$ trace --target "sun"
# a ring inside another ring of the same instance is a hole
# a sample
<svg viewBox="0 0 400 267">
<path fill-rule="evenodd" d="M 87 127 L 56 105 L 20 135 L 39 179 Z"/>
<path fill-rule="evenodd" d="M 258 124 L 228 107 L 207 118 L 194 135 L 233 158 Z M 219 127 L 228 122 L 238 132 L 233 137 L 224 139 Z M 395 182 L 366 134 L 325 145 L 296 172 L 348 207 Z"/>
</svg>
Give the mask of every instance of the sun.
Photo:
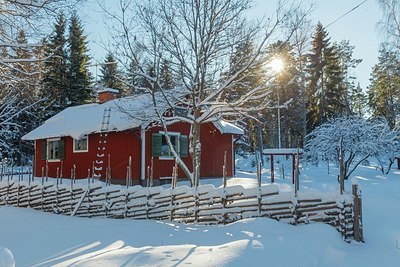
<svg viewBox="0 0 400 267">
<path fill-rule="evenodd" d="M 270 66 L 275 73 L 280 73 L 283 69 L 284 67 L 284 63 L 282 59 L 280 58 L 273 58 L 270 63 Z"/>
</svg>

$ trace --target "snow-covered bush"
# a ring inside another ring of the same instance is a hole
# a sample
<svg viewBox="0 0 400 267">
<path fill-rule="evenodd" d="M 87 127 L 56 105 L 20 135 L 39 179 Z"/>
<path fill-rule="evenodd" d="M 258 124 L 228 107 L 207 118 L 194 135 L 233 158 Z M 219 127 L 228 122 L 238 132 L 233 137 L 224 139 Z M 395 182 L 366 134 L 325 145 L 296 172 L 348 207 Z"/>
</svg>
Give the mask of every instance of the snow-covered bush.
<svg viewBox="0 0 400 267">
<path fill-rule="evenodd" d="M 340 167 L 340 156 L 342 150 L 343 158 L 342 165 L 344 169 L 344 179 L 348 179 L 349 177 L 360 164 L 368 158 L 372 156 L 382 160 L 389 158 L 393 159 L 399 152 L 399 134 L 397 129 L 391 130 L 385 119 L 372 119 L 368 120 L 358 117 L 341 117 L 330 121 L 318 127 L 307 136 L 307 141 L 305 149 L 309 160 L 316 162 L 320 160 L 328 161 L 329 160 L 337 162 Z"/>
</svg>

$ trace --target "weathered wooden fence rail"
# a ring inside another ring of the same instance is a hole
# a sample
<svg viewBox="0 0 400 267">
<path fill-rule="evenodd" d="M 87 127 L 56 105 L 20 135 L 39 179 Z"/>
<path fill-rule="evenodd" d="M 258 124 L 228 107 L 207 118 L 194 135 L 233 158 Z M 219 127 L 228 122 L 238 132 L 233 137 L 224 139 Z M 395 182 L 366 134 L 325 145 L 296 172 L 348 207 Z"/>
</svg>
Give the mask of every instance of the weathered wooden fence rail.
<svg viewBox="0 0 400 267">
<path fill-rule="evenodd" d="M 257 217 L 267 217 L 293 224 L 306 224 L 310 222 L 322 222 L 331 225 L 337 229 L 347 241 L 353 240 L 362 241 L 361 205 L 361 196 L 357 185 L 353 186 L 353 194 L 322 193 L 298 192 L 279 193 L 277 186 L 269 185 L 248 189 L 238 186 L 231 186 L 223 188 L 216 188 L 211 185 L 200 186 L 196 189 L 184 186 L 168 189 L 161 187 L 151 187 L 133 186 L 129 187 L 117 186 L 110 186 L 104 187 L 101 183 L 75 184 L 37 181 L 29 183 L 22 181 L 11 180 L 0 182 L 0 205 L 9 205 L 19 207 L 27 207 L 52 213 L 84 217 L 97 217 L 170 220 L 187 223 L 212 224 L 227 223 L 246 218 Z"/>
</svg>

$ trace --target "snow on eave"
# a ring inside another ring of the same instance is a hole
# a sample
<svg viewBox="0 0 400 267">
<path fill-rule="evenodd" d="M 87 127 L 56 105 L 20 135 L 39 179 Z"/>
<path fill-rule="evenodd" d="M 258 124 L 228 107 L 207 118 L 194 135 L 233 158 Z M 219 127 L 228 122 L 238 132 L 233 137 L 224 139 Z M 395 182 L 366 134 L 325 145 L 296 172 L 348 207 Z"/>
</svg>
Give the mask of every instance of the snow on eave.
<svg viewBox="0 0 400 267">
<path fill-rule="evenodd" d="M 99 89 L 101 90 L 95 91 L 99 94 L 100 93 L 107 92 L 114 93 L 118 94 L 119 92 L 119 90 L 118 89 L 108 88 L 102 88 L 104 89 Z"/>
<path fill-rule="evenodd" d="M 150 95 L 144 94 L 111 100 L 101 104 L 95 103 L 67 108 L 49 119 L 45 123 L 22 137 L 23 140 L 32 140 L 52 138 L 55 137 L 70 136 L 76 139 L 80 139 L 86 135 L 101 132 L 104 110 L 109 107 L 112 108 L 108 132 L 116 132 L 145 126 L 158 118 L 150 100 Z M 162 102 L 160 98 L 159 110 L 163 110 L 167 108 Z"/>
<path fill-rule="evenodd" d="M 220 119 L 221 120 L 215 121 L 213 122 L 214 126 L 219 130 L 221 134 L 228 134 L 243 135 L 244 133 L 243 129 L 242 129 L 235 125 L 224 120 Z"/>
</svg>

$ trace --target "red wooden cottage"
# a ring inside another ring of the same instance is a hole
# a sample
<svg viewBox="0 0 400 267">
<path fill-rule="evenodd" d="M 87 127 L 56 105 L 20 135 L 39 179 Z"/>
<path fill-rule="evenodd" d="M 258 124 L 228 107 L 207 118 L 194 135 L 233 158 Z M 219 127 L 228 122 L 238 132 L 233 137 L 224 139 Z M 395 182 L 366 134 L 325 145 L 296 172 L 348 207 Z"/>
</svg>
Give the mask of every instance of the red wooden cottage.
<svg viewBox="0 0 400 267">
<path fill-rule="evenodd" d="M 46 163 L 49 177 L 57 177 L 57 170 L 65 177 L 71 177 L 71 171 L 75 168 L 75 178 L 88 178 L 88 169 L 92 170 L 94 165 L 95 174 L 104 178 L 107 166 L 111 168 L 112 183 L 125 183 L 128 163 L 130 156 L 132 160 L 132 176 L 134 184 L 143 184 L 147 175 L 147 169 L 153 157 L 153 175 L 155 184 L 160 183 L 160 178 L 171 177 L 174 164 L 174 159 L 166 142 L 165 133 L 162 128 L 152 126 L 157 119 L 151 96 L 147 95 L 139 95 L 122 98 L 116 98 L 117 89 L 106 89 L 99 92 L 99 103 L 87 104 L 68 108 L 47 120 L 44 124 L 24 136 L 22 140 L 34 140 L 35 150 L 34 175 L 40 178 L 46 170 Z M 225 150 L 227 154 L 227 175 L 232 177 L 234 170 L 234 142 L 235 136 L 243 134 L 242 130 L 236 126 L 223 120 L 219 120 L 202 125 L 201 131 L 202 156 L 201 173 L 202 177 L 221 177 Z M 188 167 L 192 168 L 188 147 L 188 138 L 190 127 L 188 123 L 178 122 L 168 126 L 168 134 L 176 150 Z M 161 104 L 157 109 L 163 113 L 169 110 Z M 185 177 L 183 171 L 179 170 L 178 177 Z"/>
</svg>

